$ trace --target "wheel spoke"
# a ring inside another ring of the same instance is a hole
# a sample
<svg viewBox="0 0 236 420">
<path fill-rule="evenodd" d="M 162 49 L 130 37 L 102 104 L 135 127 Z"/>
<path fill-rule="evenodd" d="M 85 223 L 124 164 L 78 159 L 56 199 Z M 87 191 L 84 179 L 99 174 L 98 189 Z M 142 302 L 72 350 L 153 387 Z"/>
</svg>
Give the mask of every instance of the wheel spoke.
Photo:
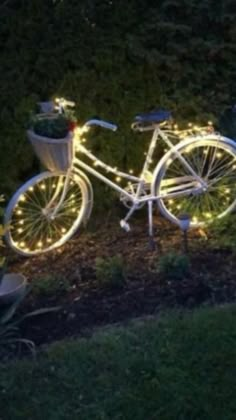
<svg viewBox="0 0 236 420">
<path fill-rule="evenodd" d="M 74 226 L 78 226 L 82 219 L 84 213 L 85 205 L 83 192 L 80 183 L 71 178 L 63 201 L 56 212 L 54 217 L 52 217 L 54 209 L 59 205 L 64 189 L 65 175 L 45 174 L 45 177 L 40 176 L 35 179 L 34 183 L 25 188 L 18 198 L 17 202 L 12 211 L 9 230 L 14 248 L 18 249 L 21 253 L 31 254 L 35 254 L 52 249 L 70 237 L 74 230 Z"/>
<path fill-rule="evenodd" d="M 173 221 L 178 223 L 180 213 L 184 213 L 188 214 L 192 225 L 196 225 L 203 224 L 223 215 L 234 205 L 236 198 L 236 159 L 234 150 L 218 140 L 213 141 L 204 139 L 182 147 L 179 151 L 186 161 L 191 166 L 198 176 L 205 180 L 208 186 L 207 190 L 196 190 L 191 193 L 189 191 L 169 200 L 168 196 L 160 200 L 161 207 L 166 215 Z M 168 186 L 173 191 L 181 186 L 180 181 L 182 176 L 183 182 L 183 192 L 184 190 L 184 177 L 191 176 L 187 169 L 177 157 L 172 154 L 172 159 L 167 160 L 163 167 L 162 177 L 160 181 L 160 191 L 156 193 L 160 195 L 164 192 L 168 193 Z M 192 182 L 194 182 L 194 178 L 192 175 Z M 191 182 L 191 178 L 187 181 Z"/>
</svg>

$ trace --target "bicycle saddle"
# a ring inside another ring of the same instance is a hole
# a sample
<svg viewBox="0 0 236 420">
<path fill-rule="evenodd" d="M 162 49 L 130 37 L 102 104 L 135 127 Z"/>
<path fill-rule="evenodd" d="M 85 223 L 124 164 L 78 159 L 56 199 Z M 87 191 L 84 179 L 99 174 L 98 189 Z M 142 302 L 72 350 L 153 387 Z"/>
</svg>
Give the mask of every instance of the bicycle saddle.
<svg viewBox="0 0 236 420">
<path fill-rule="evenodd" d="M 145 123 L 161 123 L 170 119 L 171 119 L 171 112 L 164 110 L 154 110 L 147 113 L 145 113 L 139 114 L 135 116 L 135 121 Z"/>
</svg>

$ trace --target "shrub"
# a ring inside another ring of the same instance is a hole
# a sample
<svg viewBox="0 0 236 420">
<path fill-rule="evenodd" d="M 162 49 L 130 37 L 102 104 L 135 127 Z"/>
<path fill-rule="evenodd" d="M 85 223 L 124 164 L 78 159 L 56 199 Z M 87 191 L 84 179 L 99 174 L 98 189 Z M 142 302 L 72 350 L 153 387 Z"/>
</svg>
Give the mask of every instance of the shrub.
<svg viewBox="0 0 236 420">
<path fill-rule="evenodd" d="M 38 169 L 31 147 L 27 142 L 24 127 L 29 112 L 37 101 L 43 101 L 55 95 L 63 95 L 74 100 L 79 105 L 78 112 L 79 121 L 83 122 L 95 115 L 100 115 L 102 119 L 110 119 L 119 124 L 120 129 L 116 136 L 101 129 L 101 135 L 90 145 L 111 165 L 140 172 L 140 158 L 146 150 L 147 145 L 142 136 L 133 135 L 129 128 L 134 116 L 151 108 L 160 107 L 171 109 L 179 121 L 211 119 L 231 103 L 235 85 L 236 60 L 234 60 L 235 12 L 233 1 L 225 2 L 223 7 L 216 6 L 216 2 L 191 0 L 184 3 L 166 0 L 145 2 L 138 0 L 105 2 L 99 1 L 40 1 L 29 2 L 9 1 L 0 24 L 0 36 L 2 41 L 0 74 L 2 107 L 0 113 L 1 128 L 0 139 L 0 154 L 5 157 L 0 162 L 1 185 L 4 193 L 10 194 L 16 186 Z M 221 22 L 222 39 L 219 45 L 218 22 Z M 110 197 L 105 190 L 104 197 Z M 100 200 L 101 207 L 105 201 Z"/>
<path fill-rule="evenodd" d="M 234 252 L 236 249 L 236 214 L 231 214 L 221 219 L 217 219 L 210 225 L 209 230 L 211 237 L 212 244 L 218 247 L 231 248 Z"/>
<path fill-rule="evenodd" d="M 59 275 L 52 274 L 48 274 L 43 277 L 38 279 L 33 282 L 32 287 L 32 292 L 34 295 L 41 296 L 51 296 L 61 294 L 68 291 L 70 287 L 70 285 L 69 281 L 65 278 L 64 278 Z"/>
<path fill-rule="evenodd" d="M 96 276 L 99 283 L 102 286 L 114 288 L 122 288 L 126 281 L 126 275 L 123 260 L 121 256 L 110 257 L 105 259 L 103 258 L 97 258 L 95 263 L 96 269 Z"/>
<path fill-rule="evenodd" d="M 175 280 L 180 280 L 186 276 L 189 273 L 190 269 L 190 263 L 189 258 L 185 255 L 181 255 L 174 253 L 176 252 L 171 252 L 160 258 L 159 265 L 159 271 L 165 278 Z"/>
<path fill-rule="evenodd" d="M 6 258 L 0 254 L 0 283 L 6 269 Z M 4 227 L 1 223 L 0 226 L 0 248 L 4 247 L 3 238 L 5 231 Z M 1 219 L 3 215 L 3 210 L 1 206 L 0 208 L 0 215 Z M 4 200 L 3 196 L 1 194 L 0 196 L 0 202 L 1 204 Z"/>
</svg>

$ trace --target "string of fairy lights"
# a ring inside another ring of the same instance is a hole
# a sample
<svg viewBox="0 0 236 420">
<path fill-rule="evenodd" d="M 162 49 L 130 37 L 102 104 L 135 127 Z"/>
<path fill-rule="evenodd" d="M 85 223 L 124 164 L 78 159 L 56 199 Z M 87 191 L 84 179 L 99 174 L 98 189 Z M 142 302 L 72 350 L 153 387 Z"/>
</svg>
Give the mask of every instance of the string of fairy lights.
<svg viewBox="0 0 236 420">
<path fill-rule="evenodd" d="M 86 155 L 91 161 L 94 167 L 105 170 L 108 173 L 110 173 L 115 176 L 115 180 L 118 184 L 123 178 L 129 179 L 128 186 L 135 185 L 130 182 L 136 182 L 142 180 L 142 179 L 150 185 L 153 177 L 152 172 L 147 171 L 141 174 L 141 178 L 133 175 L 134 173 L 133 169 L 129 169 L 128 173 L 124 173 L 117 168 L 106 164 L 98 158 L 84 146 L 87 140 L 85 135 L 89 130 L 91 128 L 85 125 L 84 126 L 75 128 L 73 137 L 74 151 Z M 181 140 L 191 136 L 202 136 L 214 132 L 212 121 L 209 121 L 207 126 L 200 127 L 191 123 L 188 124 L 188 128 L 184 130 L 180 130 L 177 124 L 172 127 L 163 128 L 163 131 L 170 136 L 175 136 Z M 25 194 L 21 194 L 16 206 L 17 230 L 20 239 L 24 232 L 25 222 L 29 216 L 29 209 L 26 211 L 24 220 L 24 205 L 29 197 Z M 181 203 L 175 199 L 166 197 L 166 201 L 168 204 L 168 211 L 172 213 L 178 213 L 184 209 L 187 213 L 188 205 L 192 205 L 188 199 L 185 206 L 184 198 L 180 198 L 184 201 Z M 229 186 L 225 187 L 222 185 L 222 196 L 224 196 L 225 203 L 229 203 L 232 194 L 232 190 Z M 145 152 L 146 159 L 146 163 L 149 164 L 153 162 L 151 155 L 153 151 L 152 142 L 148 152 Z M 76 213 L 77 209 L 75 205 L 77 201 L 71 196 L 71 212 Z M 210 211 L 205 211 L 204 214 L 205 219 L 210 221 L 215 215 Z M 43 240 L 39 239 L 35 245 L 35 249 L 42 249 L 45 245 Z M 24 240 L 19 239 L 19 246 L 26 251 L 29 251 Z M 44 182 L 36 185 L 45 193 L 47 188 Z M 49 247 L 52 243 L 53 239 L 49 235 L 44 239 Z M 222 159 L 224 153 L 218 150 L 215 155 L 215 158 Z M 198 216 L 193 213 L 191 220 L 195 223 L 199 221 Z M 63 226 L 60 229 L 60 233 L 64 235 L 67 231 L 67 228 Z M 189 153 L 195 148 L 190 145 L 184 152 Z M 166 167 L 168 168 L 174 160 L 171 157 L 167 162 Z M 208 149 L 207 147 L 203 150 L 203 154 L 208 155 Z M 29 186 L 29 192 L 34 192 L 34 186 Z M 233 171 L 236 169 L 236 161 L 232 166 Z M 209 201 L 209 208 L 214 204 Z M 60 181 L 62 186 L 64 186 L 64 182 Z M 164 152 L 169 152 L 165 148 Z M 54 189 L 57 185 L 55 182 Z"/>
<path fill-rule="evenodd" d="M 108 173 L 114 174 L 116 177 L 115 179 L 117 183 L 121 182 L 122 178 L 127 178 L 130 180 L 137 181 L 137 177 L 132 176 L 134 172 L 133 169 L 129 169 L 129 174 L 123 172 L 119 170 L 118 169 L 117 167 L 113 167 L 104 163 L 104 162 L 99 159 L 94 155 L 87 148 L 83 146 L 83 143 L 86 143 L 87 139 L 82 136 L 89 131 L 89 127 L 83 126 L 85 127 L 79 127 L 75 128 L 74 132 L 75 144 L 76 151 L 85 155 L 93 162 L 93 167 L 98 167 L 105 170 Z"/>
</svg>

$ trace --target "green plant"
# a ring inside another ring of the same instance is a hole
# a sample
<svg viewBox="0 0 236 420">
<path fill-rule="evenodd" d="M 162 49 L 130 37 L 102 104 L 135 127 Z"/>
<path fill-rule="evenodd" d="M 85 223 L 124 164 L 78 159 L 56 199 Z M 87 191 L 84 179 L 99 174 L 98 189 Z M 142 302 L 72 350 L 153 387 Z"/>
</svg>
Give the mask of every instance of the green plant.
<svg viewBox="0 0 236 420">
<path fill-rule="evenodd" d="M 50 274 L 46 275 L 41 278 L 39 278 L 32 283 L 32 292 L 34 295 L 41 296 L 53 296 L 51 295 L 61 294 L 68 291 L 70 288 L 70 284 L 67 278 L 54 274 Z"/>
<path fill-rule="evenodd" d="M 0 36 L 3 41 L 0 70 L 2 107 L 0 113 L 1 130 L 0 137 L 0 155 L 5 157 L 0 162 L 0 171 L 2 190 L 5 194 L 13 191 L 23 176 L 27 177 L 37 170 L 31 146 L 26 141 L 24 126 L 28 114 L 34 103 L 55 94 L 73 98 L 78 105 L 79 119 L 84 121 L 95 115 L 100 115 L 104 119 L 108 118 L 119 124 L 118 140 L 104 129 L 93 145 L 99 148 L 101 158 L 115 166 L 140 171 L 140 157 L 146 150 L 146 143 L 130 132 L 130 123 L 136 113 L 160 106 L 172 110 L 179 121 L 216 117 L 228 105 L 234 102 L 236 60 L 231 60 L 234 55 L 235 23 L 236 11 L 231 0 L 220 6 L 222 2 L 188 0 L 184 2 L 184 14 L 182 3 L 175 0 L 168 0 L 143 2 L 139 0 L 104 2 L 87 0 L 83 2 L 70 1 L 56 2 L 42 1 L 39 8 L 35 2 L 8 2 L 0 27 Z M 219 40 L 219 22 L 221 22 L 221 44 Z M 40 45 L 40 55 L 38 51 L 36 45 Z M 106 141 L 110 137 L 115 141 Z"/>
<path fill-rule="evenodd" d="M 29 420 L 45 418 L 47 420 L 160 420 L 235 420 L 236 406 L 235 354 L 236 342 L 236 305 L 223 305 L 222 307 L 202 308 L 185 313 L 175 311 L 167 312 L 127 322 L 123 326 L 112 325 L 97 329 L 88 337 L 61 340 L 44 348 L 35 363 L 31 360 L 1 364 L 0 387 L 1 418 L 5 420 Z"/>
<path fill-rule="evenodd" d="M 0 255 L 0 281 L 1 283 L 1 279 L 5 271 L 6 267 L 6 260 L 5 256 Z M 4 233 L 4 229 L 3 225 L 0 224 L 0 247 L 3 247 L 4 246 L 2 238 L 3 238 Z"/>
<path fill-rule="evenodd" d="M 59 310 L 59 307 L 43 308 L 30 312 L 18 317 L 16 314 L 16 312 L 19 306 L 29 292 L 29 288 L 17 301 L 10 305 L 5 305 L 0 308 L 0 355 L 1 359 L 6 358 L 15 353 L 20 347 L 25 346 L 30 350 L 33 355 L 35 355 L 35 345 L 33 341 L 21 336 L 20 333 L 20 325 L 25 319 L 44 314 L 49 312 L 53 312 Z"/>
<path fill-rule="evenodd" d="M 1 280 L 5 272 L 6 268 L 6 257 L 1 255 L 0 255 L 0 282 L 1 284 Z M 4 227 L 1 223 L 0 226 L 0 248 L 4 247 L 3 238 L 5 232 Z M 4 201 L 4 198 L 1 194 L 0 197 L 0 203 Z M 3 216 L 3 210 L 0 206 L 0 216 Z"/>
<path fill-rule="evenodd" d="M 236 214 L 234 213 L 233 213 L 223 218 L 215 220 L 210 226 L 209 224 L 209 236 L 210 234 L 212 244 L 217 247 L 231 248 L 234 252 L 236 249 Z"/>
<path fill-rule="evenodd" d="M 56 113 L 44 114 L 37 114 L 32 116 L 30 120 L 29 127 L 31 129 L 38 135 L 50 138 L 59 139 L 64 138 L 68 135 L 69 131 L 71 131 L 75 128 L 76 124 L 76 120 L 73 111 L 69 110 L 65 110 L 63 114 Z"/>
<path fill-rule="evenodd" d="M 189 273 L 190 269 L 190 264 L 189 257 L 185 255 L 180 255 L 174 252 L 171 252 L 161 257 L 159 263 L 159 271 L 165 278 L 173 280 L 180 280 L 186 276 Z"/>
<path fill-rule="evenodd" d="M 123 260 L 121 256 L 117 255 L 117 256 L 106 258 L 97 258 L 95 263 L 96 275 L 98 281 L 102 286 L 116 288 L 122 288 L 126 281 L 126 274 Z"/>
</svg>

